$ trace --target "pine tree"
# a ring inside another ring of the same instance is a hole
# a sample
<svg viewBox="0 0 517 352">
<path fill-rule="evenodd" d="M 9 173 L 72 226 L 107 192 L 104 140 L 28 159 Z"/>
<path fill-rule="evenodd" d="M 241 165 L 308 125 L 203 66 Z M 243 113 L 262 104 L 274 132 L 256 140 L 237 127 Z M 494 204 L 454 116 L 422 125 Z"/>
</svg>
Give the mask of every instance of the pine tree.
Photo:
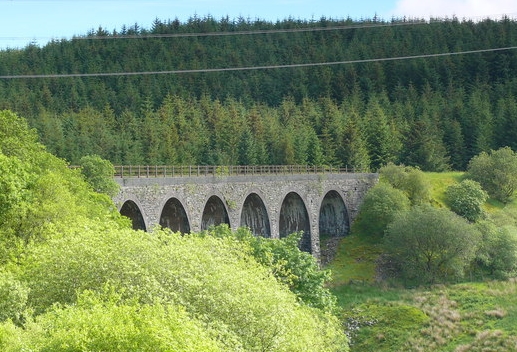
<svg viewBox="0 0 517 352">
<path fill-rule="evenodd" d="M 371 162 L 371 168 L 376 171 L 382 166 L 390 162 L 397 162 L 399 158 L 399 153 L 402 146 L 396 131 L 392 123 L 391 124 L 385 111 L 378 102 L 377 98 L 373 97 L 368 104 L 363 125 L 366 132 L 366 140 Z"/>
<path fill-rule="evenodd" d="M 357 125 L 357 122 L 353 119 L 348 119 L 345 126 L 340 149 L 341 160 L 343 165 L 352 170 L 362 171 L 364 172 L 369 171 L 371 162 L 368 154 L 368 150 L 363 136 Z"/>
</svg>

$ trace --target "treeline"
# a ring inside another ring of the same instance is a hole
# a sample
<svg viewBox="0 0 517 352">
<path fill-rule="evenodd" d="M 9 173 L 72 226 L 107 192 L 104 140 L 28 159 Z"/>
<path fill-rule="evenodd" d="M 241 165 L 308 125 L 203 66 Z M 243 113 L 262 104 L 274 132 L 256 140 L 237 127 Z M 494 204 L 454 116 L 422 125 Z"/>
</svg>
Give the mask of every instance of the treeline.
<svg viewBox="0 0 517 352">
<path fill-rule="evenodd" d="M 189 164 L 268 164 L 289 163 L 328 164 L 375 169 L 389 161 L 418 166 L 425 170 L 464 169 L 468 160 L 479 152 L 504 146 L 515 148 L 517 127 L 517 50 L 499 50 L 480 53 L 349 64 L 217 72 L 116 76 L 0 79 L 0 108 L 7 108 L 27 117 L 52 152 L 74 163 L 84 154 L 95 153 L 116 163 Z M 0 51 L 0 76 L 36 74 L 105 73 L 122 73 L 285 65 L 321 62 L 336 62 L 414 56 L 517 46 L 517 22 L 508 18 L 475 22 L 454 19 L 430 22 L 399 20 L 384 22 L 376 19 L 364 21 L 322 19 L 318 21 L 286 20 L 275 22 L 203 18 L 194 17 L 186 22 L 156 20 L 149 31 L 136 25 L 111 32 L 101 28 L 77 39 L 54 41 L 42 48 L 31 44 L 22 50 Z"/>
<path fill-rule="evenodd" d="M 468 93 L 463 89 L 451 89 L 445 94 L 434 91 L 429 87 L 421 93 L 411 88 L 398 90 L 400 98 L 392 102 L 386 94 L 372 95 L 366 98 L 357 93 L 348 100 L 339 104 L 328 98 L 315 100 L 305 99 L 298 103 L 292 98 L 285 98 L 277 108 L 257 103 L 249 105 L 231 98 L 221 101 L 203 97 L 199 99 L 167 95 L 159 107 L 154 109 L 151 103 L 143 104 L 137 112 L 126 110 L 118 116 L 109 106 L 102 110 L 85 108 L 78 111 L 57 114 L 48 112 L 41 113 L 33 122 L 48 150 L 76 164 L 83 155 L 96 154 L 117 164 L 134 165 L 146 164 L 159 165 L 234 165 L 297 164 L 347 166 L 362 170 L 375 170 L 389 162 L 417 166 L 426 171 L 464 170 L 469 160 L 480 152 L 507 146 L 517 151 L 517 99 L 509 92 L 503 93 L 492 103 L 486 89 L 477 88 Z"/>
</svg>

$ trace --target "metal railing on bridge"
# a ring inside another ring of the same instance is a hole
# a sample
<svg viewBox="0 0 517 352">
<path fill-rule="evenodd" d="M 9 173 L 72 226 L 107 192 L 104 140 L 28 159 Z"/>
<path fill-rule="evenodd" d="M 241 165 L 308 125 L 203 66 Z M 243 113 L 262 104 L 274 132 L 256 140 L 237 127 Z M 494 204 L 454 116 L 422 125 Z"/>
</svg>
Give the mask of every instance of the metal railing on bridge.
<svg viewBox="0 0 517 352">
<path fill-rule="evenodd" d="M 263 165 L 229 166 L 217 166 L 209 165 L 187 166 L 155 165 L 155 166 L 146 165 L 126 166 L 120 165 L 115 166 L 115 177 L 122 178 L 136 177 L 137 178 L 164 177 L 182 177 L 205 176 L 217 176 L 222 177 L 226 176 L 259 175 L 277 175 L 300 174 L 348 173 L 363 172 L 367 171 L 346 167 L 321 166 L 303 165 Z"/>
</svg>

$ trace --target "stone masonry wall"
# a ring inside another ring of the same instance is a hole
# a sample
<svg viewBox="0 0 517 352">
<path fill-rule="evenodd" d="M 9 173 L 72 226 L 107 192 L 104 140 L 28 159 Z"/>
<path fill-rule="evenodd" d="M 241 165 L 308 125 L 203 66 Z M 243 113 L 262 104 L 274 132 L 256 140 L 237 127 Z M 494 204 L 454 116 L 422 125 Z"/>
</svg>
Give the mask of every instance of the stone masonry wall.
<svg viewBox="0 0 517 352">
<path fill-rule="evenodd" d="M 262 200 L 269 216 L 271 233 L 271 237 L 278 238 L 279 232 L 280 210 L 284 199 L 290 192 L 294 192 L 300 196 L 304 203 L 308 213 L 310 226 L 312 253 L 319 258 L 319 215 L 321 205 L 326 194 L 331 191 L 337 191 L 345 203 L 350 225 L 356 217 L 364 196 L 368 189 L 378 181 L 378 174 L 349 174 L 310 174 L 288 175 L 246 176 L 206 176 L 161 178 L 135 178 L 117 179 L 121 187 L 121 192 L 114 198 L 119 210 L 126 201 L 131 200 L 138 206 L 141 212 L 147 229 L 151 229 L 159 223 L 162 210 L 166 202 L 172 198 L 178 199 L 185 209 L 192 233 L 201 231 L 201 220 L 205 206 L 209 198 L 215 195 L 222 200 L 228 214 L 231 228 L 236 230 L 240 225 L 241 213 L 245 201 L 248 195 L 255 192 Z"/>
</svg>

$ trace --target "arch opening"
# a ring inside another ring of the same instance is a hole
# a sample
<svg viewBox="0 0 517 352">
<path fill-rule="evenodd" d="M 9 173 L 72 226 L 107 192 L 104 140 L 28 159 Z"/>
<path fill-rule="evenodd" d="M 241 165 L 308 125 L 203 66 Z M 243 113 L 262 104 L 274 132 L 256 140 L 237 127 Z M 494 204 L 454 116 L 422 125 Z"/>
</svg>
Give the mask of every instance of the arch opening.
<svg viewBox="0 0 517 352">
<path fill-rule="evenodd" d="M 230 225 L 228 213 L 224 204 L 220 198 L 214 195 L 209 198 L 207 202 L 203 211 L 201 223 L 201 230 L 207 230 L 210 226 L 224 224 L 224 223 Z"/>
<path fill-rule="evenodd" d="M 136 230 L 141 230 L 146 231 L 146 227 L 144 219 L 141 211 L 138 206 L 135 202 L 131 200 L 127 200 L 123 205 L 120 210 L 120 214 L 130 219 L 132 223 L 132 228 Z"/>
<path fill-rule="evenodd" d="M 339 243 L 339 239 L 348 234 L 350 227 L 348 214 L 345 203 L 340 195 L 337 191 L 332 190 L 328 192 L 323 199 L 320 207 L 319 216 L 320 255 L 321 262 L 325 264 L 331 261 L 335 254 Z"/>
<path fill-rule="evenodd" d="M 349 232 L 349 222 L 348 213 L 344 201 L 337 191 L 329 191 L 325 196 L 321 204 L 319 215 L 319 232 L 320 236 L 333 237 L 341 237 L 347 235 Z"/>
<path fill-rule="evenodd" d="M 285 197 L 280 210 L 279 233 L 281 239 L 295 232 L 303 231 L 303 235 L 300 242 L 299 247 L 301 250 L 312 253 L 310 223 L 308 213 L 305 205 L 301 197 L 297 193 L 291 192 Z"/>
<path fill-rule="evenodd" d="M 170 198 L 165 204 L 163 208 L 160 216 L 159 225 L 170 229 L 174 232 L 179 232 L 185 234 L 190 232 L 190 227 L 187 215 L 185 210 L 183 206 L 179 200 L 175 198 Z"/>
<path fill-rule="evenodd" d="M 255 236 L 271 237 L 270 222 L 268 214 L 265 205 L 260 196 L 255 193 L 250 193 L 247 197 L 244 203 L 241 214 L 240 222 L 240 226 L 244 226 L 248 227 Z"/>
</svg>

